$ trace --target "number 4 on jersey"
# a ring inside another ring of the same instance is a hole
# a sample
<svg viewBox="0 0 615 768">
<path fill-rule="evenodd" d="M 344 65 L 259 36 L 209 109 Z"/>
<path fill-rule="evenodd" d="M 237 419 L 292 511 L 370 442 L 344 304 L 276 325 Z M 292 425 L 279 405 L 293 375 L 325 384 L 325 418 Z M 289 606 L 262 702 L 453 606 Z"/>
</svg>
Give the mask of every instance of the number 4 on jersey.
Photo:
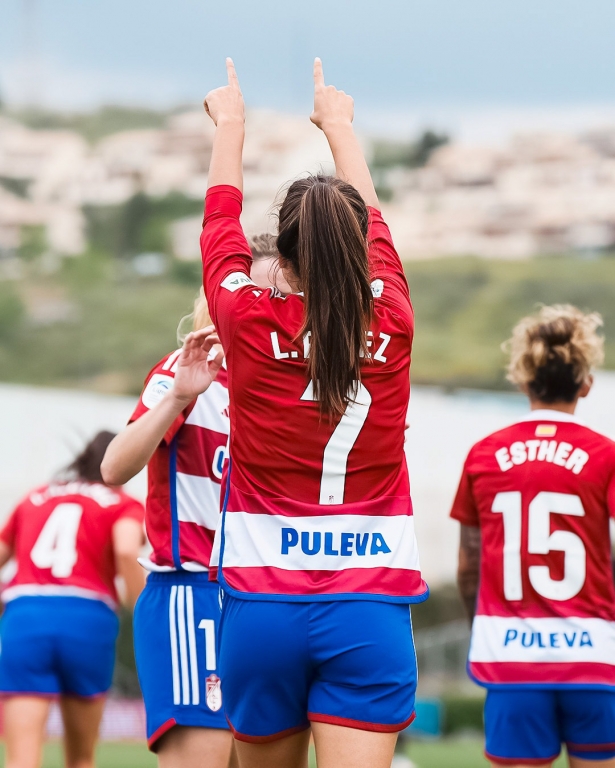
<svg viewBox="0 0 615 768">
<path fill-rule="evenodd" d="M 71 503 L 62 503 L 57 505 L 45 523 L 31 552 L 31 559 L 36 566 L 41 569 L 51 569 L 51 574 L 57 578 L 66 578 L 70 576 L 77 560 L 76 540 L 83 509 L 79 504 Z"/>
</svg>

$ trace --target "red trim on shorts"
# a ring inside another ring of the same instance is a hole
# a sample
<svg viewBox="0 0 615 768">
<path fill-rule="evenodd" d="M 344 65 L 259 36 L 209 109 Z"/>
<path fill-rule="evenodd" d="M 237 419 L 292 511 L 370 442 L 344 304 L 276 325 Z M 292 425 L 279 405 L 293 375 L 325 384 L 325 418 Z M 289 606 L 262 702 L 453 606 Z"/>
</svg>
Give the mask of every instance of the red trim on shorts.
<svg viewBox="0 0 615 768">
<path fill-rule="evenodd" d="M 408 727 L 414 720 L 417 712 L 413 712 L 407 720 L 399 724 L 380 724 L 323 714 L 308 712 L 308 718 L 314 722 L 318 722 L 367 731 L 386 733 L 393 733 L 401 731 Z"/>
<path fill-rule="evenodd" d="M 270 735 L 258 736 L 252 736 L 240 733 L 235 729 L 227 716 L 227 721 L 234 738 L 243 742 L 258 744 L 273 742 L 306 730 L 310 727 L 309 723 L 306 725 L 302 725 L 290 728 Z"/>
<path fill-rule="evenodd" d="M 170 718 L 157 728 L 152 735 L 148 738 L 147 742 L 149 750 L 156 753 L 155 745 L 158 740 L 167 732 L 172 728 L 178 724 L 175 718 Z"/>
<path fill-rule="evenodd" d="M 527 757 L 511 758 L 497 757 L 489 753 L 485 750 L 484 754 L 486 758 L 494 763 L 501 765 L 517 765 L 521 764 L 534 765 L 550 765 L 554 760 L 558 758 L 559 753 L 550 758 L 525 758 Z"/>
<path fill-rule="evenodd" d="M 576 751 L 583 752 L 597 752 L 604 751 L 615 750 L 615 742 L 608 742 L 610 743 L 596 744 L 585 744 L 567 743 L 567 747 Z"/>
</svg>

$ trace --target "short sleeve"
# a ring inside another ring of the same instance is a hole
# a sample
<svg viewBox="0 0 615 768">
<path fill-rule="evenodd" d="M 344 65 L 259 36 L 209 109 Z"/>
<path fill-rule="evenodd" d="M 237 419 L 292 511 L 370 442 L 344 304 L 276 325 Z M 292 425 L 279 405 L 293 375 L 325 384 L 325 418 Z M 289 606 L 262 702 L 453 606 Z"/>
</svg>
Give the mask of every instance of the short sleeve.
<svg viewBox="0 0 615 768">
<path fill-rule="evenodd" d="M 145 518 L 145 510 L 143 504 L 131 497 L 126 496 L 118 507 L 116 515 L 116 521 L 123 519 L 133 519 L 143 525 Z"/>
<path fill-rule="evenodd" d="M 146 378 L 141 395 L 129 422 L 130 423 L 135 421 L 154 407 L 170 392 L 173 387 L 177 361 L 181 350 L 177 350 L 167 356 L 154 366 Z M 192 403 L 190 406 L 177 416 L 165 435 L 164 442 L 168 444 L 172 441 L 193 407 Z"/>
<path fill-rule="evenodd" d="M 0 540 L 10 547 L 14 549 L 17 529 L 17 518 L 18 508 L 13 511 L 5 522 L 0 531 Z"/>
<path fill-rule="evenodd" d="M 368 232 L 370 277 L 374 299 L 395 305 L 398 310 L 402 310 L 411 314 L 412 310 L 408 285 L 401 261 L 393 243 L 390 231 L 383 219 L 380 211 L 370 206 Z"/>
<path fill-rule="evenodd" d="M 458 521 L 464 525 L 475 527 L 479 527 L 479 516 L 472 490 L 472 483 L 466 461 L 451 511 L 450 517 Z"/>
<path fill-rule="evenodd" d="M 203 283 L 210 313 L 225 350 L 229 349 L 234 330 L 246 308 L 262 294 L 250 277 L 252 255 L 240 222 L 243 196 L 239 189 L 231 186 L 221 185 L 209 189 L 206 197 L 203 229 L 200 241 L 203 265 Z"/>
</svg>

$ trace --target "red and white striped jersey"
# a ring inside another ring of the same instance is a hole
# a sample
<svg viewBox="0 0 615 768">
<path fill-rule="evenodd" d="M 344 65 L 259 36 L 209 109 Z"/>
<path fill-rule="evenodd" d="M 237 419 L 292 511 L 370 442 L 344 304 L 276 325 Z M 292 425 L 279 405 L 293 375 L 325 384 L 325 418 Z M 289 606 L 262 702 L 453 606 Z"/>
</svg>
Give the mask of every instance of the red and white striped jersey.
<svg viewBox="0 0 615 768">
<path fill-rule="evenodd" d="M 4 590 L 2 596 L 4 602 L 23 596 L 75 596 L 101 600 L 114 607 L 118 601 L 114 581 L 116 573 L 113 545 L 113 527 L 118 520 L 129 517 L 143 523 L 144 513 L 142 504 L 117 488 L 111 488 L 101 484 L 74 481 L 52 483 L 34 490 L 13 511 L 0 533 L 0 539 L 13 550 L 17 568 L 16 573 Z"/>
<path fill-rule="evenodd" d="M 615 512 L 615 442 L 584 426 L 572 416 L 553 410 L 532 411 L 527 418 L 478 442 L 468 455 L 451 515 L 465 525 L 481 527 L 480 585 L 469 658 L 469 671 L 483 685 L 602 685 L 615 686 L 615 599 L 608 520 Z"/>
<path fill-rule="evenodd" d="M 303 321 L 303 297 L 299 294 L 284 296 L 274 289 L 259 290 L 250 278 L 251 254 L 239 221 L 243 196 L 235 187 L 219 186 L 208 191 L 201 244 L 204 268 L 204 286 L 212 316 L 224 347 L 228 366 L 231 422 L 229 482 L 222 529 L 219 580 L 233 595 L 263 598 L 279 595 L 295 600 L 368 598 L 411 602 L 427 598 L 427 588 L 420 574 L 404 448 L 404 429 L 409 397 L 409 370 L 413 329 L 413 314 L 403 269 L 379 210 L 370 210 L 369 253 L 375 309 L 358 395 L 341 418 L 322 417 L 306 373 L 310 338 L 298 338 Z"/>
<path fill-rule="evenodd" d="M 148 464 L 148 494 L 146 504 L 146 531 L 153 550 L 149 559 L 140 560 L 146 569 L 158 571 L 175 570 L 203 571 L 208 570 L 214 535 L 220 516 L 220 484 L 228 439 L 229 427 L 227 377 L 224 367 L 209 388 L 194 401 L 176 418 Z M 177 350 L 164 358 L 149 372 L 138 404 L 131 418 L 133 422 L 158 403 L 173 387 L 177 360 L 181 350 Z"/>
</svg>

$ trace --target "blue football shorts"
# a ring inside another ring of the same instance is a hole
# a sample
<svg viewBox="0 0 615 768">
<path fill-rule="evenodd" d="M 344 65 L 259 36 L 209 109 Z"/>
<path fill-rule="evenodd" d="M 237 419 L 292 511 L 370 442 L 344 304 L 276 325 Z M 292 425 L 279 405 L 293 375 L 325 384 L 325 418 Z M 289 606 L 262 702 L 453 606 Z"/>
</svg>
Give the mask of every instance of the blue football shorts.
<svg viewBox="0 0 615 768">
<path fill-rule="evenodd" d="M 562 744 L 566 744 L 568 753 L 574 757 L 590 761 L 606 760 L 615 757 L 615 690 L 597 690 L 577 689 L 559 690 L 518 688 L 509 690 L 501 689 L 488 691 L 485 706 L 486 756 L 494 762 L 505 764 L 516 763 L 549 764 L 558 757 Z"/>
<path fill-rule="evenodd" d="M 222 698 L 217 659 L 216 637 L 220 618 L 219 586 L 209 581 L 207 573 L 165 572 L 149 574 L 146 585 L 136 604 L 134 616 L 134 640 L 137 670 L 145 704 L 148 746 L 154 752 L 159 738 L 175 725 L 222 729 L 229 729 L 222 706 Z"/>
<path fill-rule="evenodd" d="M 364 730 L 383 732 L 400 732 L 413 721 L 417 671 L 409 605 L 374 601 L 294 602 L 242 600 L 228 595 L 224 597 L 220 638 L 220 664 L 226 714 L 236 739 L 256 743 L 276 740 L 308 728 L 311 722 L 322 722 Z"/>
<path fill-rule="evenodd" d="M 4 695 L 24 695 L 93 697 L 105 694 L 111 686 L 115 659 L 115 646 L 119 625 L 115 612 L 100 600 L 77 597 L 45 596 L 23 596 L 10 601 L 6 606 L 0 625 L 1 652 L 0 657 L 0 692 Z"/>
</svg>

